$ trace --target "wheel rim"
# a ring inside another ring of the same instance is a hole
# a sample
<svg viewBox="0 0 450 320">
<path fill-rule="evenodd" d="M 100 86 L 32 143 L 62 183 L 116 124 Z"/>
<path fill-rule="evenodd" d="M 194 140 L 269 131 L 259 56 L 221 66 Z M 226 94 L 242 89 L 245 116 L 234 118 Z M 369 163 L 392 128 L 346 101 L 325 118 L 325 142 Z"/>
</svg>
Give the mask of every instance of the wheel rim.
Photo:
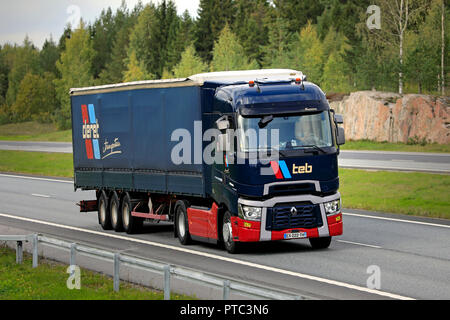
<svg viewBox="0 0 450 320">
<path fill-rule="evenodd" d="M 113 224 L 113 225 L 117 225 L 118 217 L 118 210 L 117 205 L 115 201 L 114 200 L 111 206 L 111 217 Z"/>
<path fill-rule="evenodd" d="M 223 238 L 225 243 L 227 244 L 231 244 L 233 238 L 232 233 L 232 226 L 230 221 L 228 221 L 223 224 L 223 230 L 222 228 L 223 234 Z"/>
<path fill-rule="evenodd" d="M 100 213 L 101 223 L 104 223 L 106 219 L 106 210 L 104 201 L 100 201 Z"/>
<path fill-rule="evenodd" d="M 125 227 L 128 227 L 129 223 L 129 208 L 127 203 L 125 203 L 123 207 L 123 222 Z"/>
<path fill-rule="evenodd" d="M 185 224 L 185 218 L 183 213 L 181 212 L 179 212 L 178 215 L 178 229 L 180 237 L 184 238 L 186 233 Z"/>
</svg>

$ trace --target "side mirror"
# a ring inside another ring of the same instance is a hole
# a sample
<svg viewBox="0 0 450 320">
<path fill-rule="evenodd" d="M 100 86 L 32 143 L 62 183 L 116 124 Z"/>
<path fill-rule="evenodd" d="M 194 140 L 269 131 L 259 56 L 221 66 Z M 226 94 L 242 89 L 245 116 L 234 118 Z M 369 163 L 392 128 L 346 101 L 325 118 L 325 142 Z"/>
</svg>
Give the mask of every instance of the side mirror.
<svg viewBox="0 0 450 320">
<path fill-rule="evenodd" d="M 224 116 L 222 117 L 216 121 L 217 128 L 221 131 L 226 130 L 230 128 L 230 123 L 228 119 L 228 116 Z"/>
<path fill-rule="evenodd" d="M 340 146 L 345 144 L 345 133 L 344 128 L 340 127 L 338 127 L 337 130 L 337 145 Z"/>
<path fill-rule="evenodd" d="M 343 116 L 339 114 L 335 114 L 334 117 L 336 124 L 342 124 L 344 123 Z"/>
</svg>

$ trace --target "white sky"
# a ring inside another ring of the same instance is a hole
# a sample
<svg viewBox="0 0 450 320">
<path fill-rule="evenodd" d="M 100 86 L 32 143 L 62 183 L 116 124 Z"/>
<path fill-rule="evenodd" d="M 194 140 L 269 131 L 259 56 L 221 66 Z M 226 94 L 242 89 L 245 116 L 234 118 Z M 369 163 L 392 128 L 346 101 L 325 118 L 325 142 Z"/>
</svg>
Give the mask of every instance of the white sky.
<svg viewBox="0 0 450 320">
<path fill-rule="evenodd" d="M 111 7 L 114 13 L 121 4 L 122 0 L 0 0 L 0 44 L 11 43 L 22 43 L 27 34 L 37 47 L 41 47 L 45 40 L 51 35 L 56 42 L 62 34 L 66 23 L 77 18 L 79 12 L 84 21 L 92 22 L 99 16 L 102 10 Z M 186 10 L 190 11 L 191 16 L 196 16 L 199 3 L 199 0 L 175 0 L 179 15 Z M 129 9 L 133 9 L 139 0 L 125 0 Z M 145 4 L 151 2 L 151 0 L 141 0 Z M 158 4 L 159 0 L 153 0 L 153 2 Z"/>
</svg>

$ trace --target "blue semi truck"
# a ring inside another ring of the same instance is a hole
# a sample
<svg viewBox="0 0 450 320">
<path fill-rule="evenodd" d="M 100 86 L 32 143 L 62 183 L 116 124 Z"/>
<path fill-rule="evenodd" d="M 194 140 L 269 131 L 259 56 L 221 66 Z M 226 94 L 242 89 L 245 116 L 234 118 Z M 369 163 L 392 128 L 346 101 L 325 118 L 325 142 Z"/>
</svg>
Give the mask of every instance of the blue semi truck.
<svg viewBox="0 0 450 320">
<path fill-rule="evenodd" d="M 319 87 L 308 81 L 300 71 L 281 69 L 205 73 L 182 79 L 145 81 L 85 88 L 71 89 L 74 169 L 75 190 L 96 190 L 96 199 L 79 202 L 81 212 L 98 212 L 98 221 L 103 229 L 131 233 L 139 232 L 144 221 L 168 221 L 174 223 L 174 234 L 184 246 L 194 240 L 222 244 L 229 253 L 236 253 L 242 243 L 308 238 L 313 248 L 328 248 L 332 237 L 342 235 L 343 228 L 338 170 L 339 146 L 345 143 L 342 117 L 331 110 L 325 95 Z"/>
</svg>

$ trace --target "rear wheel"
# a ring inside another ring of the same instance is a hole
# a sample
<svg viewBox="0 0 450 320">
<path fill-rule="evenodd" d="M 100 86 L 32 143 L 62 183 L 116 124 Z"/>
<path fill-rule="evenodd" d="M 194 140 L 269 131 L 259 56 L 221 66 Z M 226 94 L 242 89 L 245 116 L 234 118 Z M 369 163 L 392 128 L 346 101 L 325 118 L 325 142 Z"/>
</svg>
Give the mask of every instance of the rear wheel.
<svg viewBox="0 0 450 320">
<path fill-rule="evenodd" d="M 231 215 L 228 211 L 224 214 L 223 218 L 222 229 L 222 237 L 225 248 L 229 253 L 233 254 L 238 253 L 240 245 L 241 244 L 235 241 L 234 240 L 232 229 Z"/>
<path fill-rule="evenodd" d="M 123 197 L 121 209 L 123 226 L 123 227 L 126 232 L 126 233 L 131 234 L 135 233 L 142 229 L 144 219 L 136 217 L 133 217 L 131 214 L 132 210 L 132 206 L 130 197 L 128 193 Z"/>
<path fill-rule="evenodd" d="M 178 201 L 176 205 L 175 218 L 175 222 L 177 234 L 179 240 L 181 244 L 186 245 L 190 244 L 192 241 L 191 237 L 190 237 L 188 220 L 187 213 L 187 206 L 185 202 L 183 201 Z"/>
<path fill-rule="evenodd" d="M 110 230 L 112 229 L 111 220 L 110 210 L 107 196 L 106 195 L 105 191 L 101 191 L 99 195 L 98 202 L 98 216 L 99 224 L 102 226 L 103 230 Z"/>
<path fill-rule="evenodd" d="M 113 192 L 110 199 L 110 205 L 111 221 L 111 225 L 113 229 L 117 232 L 119 232 L 123 231 L 122 216 L 121 212 L 120 211 L 120 203 L 119 198 L 116 192 Z"/>
<path fill-rule="evenodd" d="M 313 249 L 325 249 L 329 247 L 331 243 L 332 237 L 323 237 L 321 238 L 310 238 L 309 240 L 311 245 Z"/>
</svg>

